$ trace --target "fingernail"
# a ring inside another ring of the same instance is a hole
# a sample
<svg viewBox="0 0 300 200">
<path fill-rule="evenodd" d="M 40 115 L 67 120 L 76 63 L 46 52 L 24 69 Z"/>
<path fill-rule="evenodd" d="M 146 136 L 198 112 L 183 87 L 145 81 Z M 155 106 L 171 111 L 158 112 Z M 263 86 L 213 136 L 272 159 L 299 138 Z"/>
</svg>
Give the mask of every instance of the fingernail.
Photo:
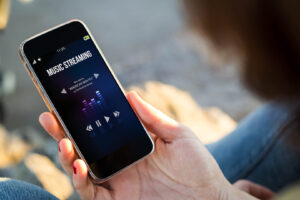
<svg viewBox="0 0 300 200">
<path fill-rule="evenodd" d="M 75 166 L 73 164 L 73 171 L 75 175 L 77 172 L 77 170 Z"/>
<path fill-rule="evenodd" d="M 39 121 L 42 122 L 47 123 L 49 120 L 49 118 L 47 114 L 43 113 L 39 116 Z"/>
</svg>

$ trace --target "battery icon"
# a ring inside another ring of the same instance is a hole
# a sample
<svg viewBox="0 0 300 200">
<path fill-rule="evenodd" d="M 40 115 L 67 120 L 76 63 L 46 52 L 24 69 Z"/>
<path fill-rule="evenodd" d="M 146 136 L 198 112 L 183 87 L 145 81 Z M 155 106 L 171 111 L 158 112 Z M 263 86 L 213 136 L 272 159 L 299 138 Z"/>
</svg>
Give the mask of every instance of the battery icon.
<svg viewBox="0 0 300 200">
<path fill-rule="evenodd" d="M 83 38 L 85 41 L 90 39 L 90 36 L 88 35 L 84 36 Z"/>
</svg>

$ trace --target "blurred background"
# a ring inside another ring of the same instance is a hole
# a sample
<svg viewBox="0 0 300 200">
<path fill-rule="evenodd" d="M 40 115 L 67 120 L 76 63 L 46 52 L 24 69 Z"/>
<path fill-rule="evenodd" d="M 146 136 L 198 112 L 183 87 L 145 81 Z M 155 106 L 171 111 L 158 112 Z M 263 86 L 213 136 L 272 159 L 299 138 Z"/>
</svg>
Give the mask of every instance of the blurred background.
<svg viewBox="0 0 300 200">
<path fill-rule="evenodd" d="M 53 0 L 49 1 L 33 0 L 0 0 L 0 117 L 1 121 L 0 140 L 0 176 L 21 179 L 41 186 L 62 199 L 78 199 L 73 191 L 71 183 L 60 167 L 57 156 L 57 143 L 48 136 L 38 123 L 38 115 L 47 109 L 29 77 L 18 55 L 18 46 L 22 41 L 31 36 L 73 18 L 81 19 L 87 24 L 123 86 L 128 89 L 138 89 L 144 98 L 169 115 L 191 127 L 204 143 L 213 142 L 231 131 L 242 118 L 260 105 L 259 101 L 245 90 L 238 79 L 236 70 L 233 63 L 222 64 L 215 59 L 207 48 L 205 39 L 197 37 L 190 31 L 185 23 L 180 1 L 176 0 L 116 0 L 112 1 L 100 0 L 81 1 L 77 0 Z"/>
</svg>

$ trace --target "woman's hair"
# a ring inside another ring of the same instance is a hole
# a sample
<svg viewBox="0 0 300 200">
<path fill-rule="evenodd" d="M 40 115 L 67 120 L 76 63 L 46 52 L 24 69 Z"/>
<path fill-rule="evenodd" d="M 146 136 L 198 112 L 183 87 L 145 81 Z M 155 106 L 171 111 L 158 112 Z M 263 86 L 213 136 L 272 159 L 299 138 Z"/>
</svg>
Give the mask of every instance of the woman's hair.
<svg viewBox="0 0 300 200">
<path fill-rule="evenodd" d="M 262 97 L 269 99 L 285 97 L 300 97 L 300 0 L 228 0 L 224 1 L 216 0 L 184 0 L 188 21 L 196 30 L 208 37 L 219 50 L 234 49 L 237 54 L 241 56 L 243 79 L 248 87 Z"/>
</svg>

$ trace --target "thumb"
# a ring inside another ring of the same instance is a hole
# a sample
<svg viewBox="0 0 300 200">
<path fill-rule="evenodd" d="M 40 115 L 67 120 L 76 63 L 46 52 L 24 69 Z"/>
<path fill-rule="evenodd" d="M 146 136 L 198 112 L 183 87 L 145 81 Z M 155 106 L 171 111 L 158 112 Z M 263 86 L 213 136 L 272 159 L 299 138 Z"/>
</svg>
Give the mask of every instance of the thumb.
<svg viewBox="0 0 300 200">
<path fill-rule="evenodd" d="M 183 126 L 181 125 L 177 122 L 164 114 L 160 111 L 156 109 L 152 106 L 146 102 L 135 92 L 129 92 L 127 95 L 128 100 L 131 105 L 141 120 L 148 130 L 163 140 L 167 142 L 170 142 L 178 137 L 182 136 L 183 130 Z"/>
</svg>

